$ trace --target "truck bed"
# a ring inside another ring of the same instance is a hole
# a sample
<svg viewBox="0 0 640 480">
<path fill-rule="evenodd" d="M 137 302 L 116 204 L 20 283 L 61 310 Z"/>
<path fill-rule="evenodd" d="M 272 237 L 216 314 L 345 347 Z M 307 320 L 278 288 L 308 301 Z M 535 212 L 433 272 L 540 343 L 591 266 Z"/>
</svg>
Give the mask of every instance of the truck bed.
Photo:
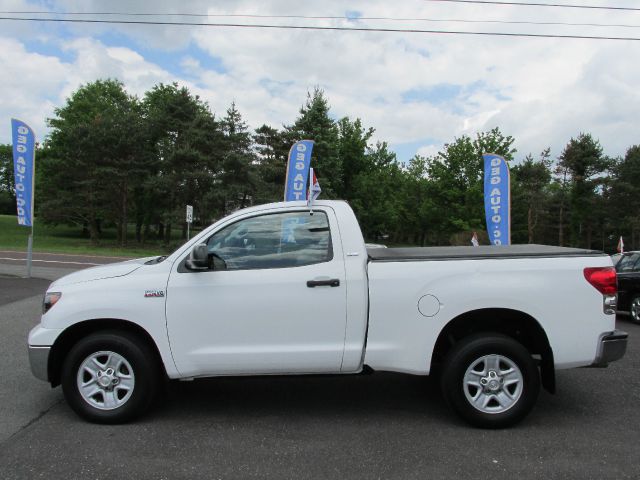
<svg viewBox="0 0 640 480">
<path fill-rule="evenodd" d="M 530 244 L 522 245 L 496 246 L 481 246 L 477 247 L 469 246 L 445 247 L 420 247 L 398 248 L 367 248 L 367 253 L 370 261 L 375 262 L 431 261 L 451 260 L 488 259 L 532 258 L 603 256 L 608 255 L 601 251 L 575 248 Z"/>
</svg>

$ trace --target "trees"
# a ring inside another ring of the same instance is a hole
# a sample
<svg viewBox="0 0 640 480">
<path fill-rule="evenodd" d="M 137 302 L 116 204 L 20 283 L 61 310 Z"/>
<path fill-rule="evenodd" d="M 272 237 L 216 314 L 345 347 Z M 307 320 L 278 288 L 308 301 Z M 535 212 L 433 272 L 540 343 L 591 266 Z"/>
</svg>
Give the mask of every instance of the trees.
<svg viewBox="0 0 640 480">
<path fill-rule="evenodd" d="M 39 211 L 45 221 L 73 223 L 87 227 L 92 242 L 98 242 L 102 222 L 116 224 L 118 241 L 122 246 L 127 244 L 126 227 L 132 217 L 136 219 L 136 239 L 144 242 L 152 223 L 158 223 L 166 244 L 170 242 L 172 223 L 182 220 L 184 207 L 187 203 L 202 206 L 198 211 L 205 212 L 204 204 L 219 172 L 223 148 L 221 127 L 214 119 L 206 104 L 183 87 L 159 84 L 147 92 L 142 102 L 125 91 L 123 83 L 113 80 L 100 80 L 83 86 L 71 95 L 64 106 L 55 110 L 55 117 L 48 120 L 52 130 L 41 156 L 40 169 L 43 173 L 39 193 L 41 200 Z"/>
<path fill-rule="evenodd" d="M 613 173 L 611 181 L 610 200 L 608 211 L 612 218 L 616 242 L 619 235 L 627 235 L 627 249 L 640 249 L 640 195 L 638 195 L 638 185 L 640 185 L 640 145 L 634 145 L 627 150 L 625 157 L 613 166 Z"/>
<path fill-rule="evenodd" d="M 366 129 L 363 127 L 360 118 L 352 122 L 348 117 L 344 117 L 337 123 L 338 131 L 338 155 L 340 159 L 339 165 L 341 166 L 342 190 L 340 197 L 346 200 L 350 200 L 365 192 L 362 192 L 356 189 L 356 183 L 359 176 L 370 171 L 380 164 L 377 159 L 376 155 L 380 153 L 383 148 L 386 149 L 386 145 L 379 144 L 375 150 L 371 150 L 367 154 L 368 144 L 374 132 L 373 128 Z"/>
<path fill-rule="evenodd" d="M 99 240 L 100 222 L 109 219 L 117 222 L 120 242 L 127 238 L 124 234 L 127 222 L 129 183 L 130 174 L 140 167 L 138 163 L 142 132 L 139 120 L 139 105 L 136 98 L 126 93 L 121 82 L 114 80 L 99 80 L 82 86 L 69 97 L 65 105 L 55 110 L 55 117 L 48 119 L 48 124 L 52 129 L 39 162 L 41 176 L 39 212 L 45 221 L 73 223 L 87 227 L 92 241 L 96 244 Z"/>
<path fill-rule="evenodd" d="M 260 174 L 256 178 L 257 183 L 256 190 L 256 203 L 264 203 L 277 201 L 281 201 L 283 197 L 289 151 L 293 143 L 287 131 L 282 131 L 267 125 L 263 125 L 255 131 L 253 139 L 255 146 L 256 159 L 255 157 L 256 167 Z"/>
<path fill-rule="evenodd" d="M 352 203 L 367 239 L 404 244 L 467 244 L 472 231 L 485 231 L 483 192 L 483 153 L 497 153 L 512 163 L 512 234 L 513 242 L 540 242 L 604 248 L 614 234 L 631 236 L 630 246 L 640 243 L 640 203 L 634 190 L 640 179 L 640 146 L 631 147 L 624 158 L 614 162 L 606 157 L 599 143 L 586 133 L 570 140 L 554 166 L 547 148 L 536 161 L 530 154 L 519 163 L 514 162 L 514 139 L 497 129 L 456 138 L 433 157 L 416 156 L 404 165 L 382 140 L 372 145 L 374 129 L 348 117 L 335 120 L 323 91 L 317 88 L 310 92 L 293 123 L 278 129 L 264 124 L 252 133 L 234 102 L 221 117 L 215 117 L 207 103 L 178 84 L 157 84 L 140 99 L 127 93 L 121 81 L 100 80 L 79 87 L 48 121 L 52 132 L 38 152 L 36 212 L 44 221 L 72 223 L 85 228 L 93 242 L 99 242 L 102 225 L 115 225 L 119 244 L 127 244 L 126 225 L 135 219 L 137 242 L 143 242 L 156 234 L 168 246 L 177 225 L 185 236 L 184 205 L 194 205 L 195 221 L 206 224 L 236 208 L 282 199 L 289 150 L 296 140 L 310 139 L 315 142 L 312 160 L 322 186 L 323 198 L 342 198 Z M 0 145 L 0 209 L 14 213 L 11 145 Z"/>
<path fill-rule="evenodd" d="M 448 243 L 448 237 L 457 231 L 474 229 L 482 226 L 483 211 L 481 178 L 482 174 L 481 159 L 476 152 L 471 137 L 463 136 L 450 144 L 446 144 L 444 150 L 428 161 L 427 174 L 430 180 L 429 194 L 434 201 L 434 205 L 440 206 L 440 212 L 430 215 L 433 220 L 432 227 L 440 233 L 437 243 Z"/>
<path fill-rule="evenodd" d="M 596 210 L 601 206 L 603 179 L 611 162 L 603 155 L 602 146 L 589 134 L 580 133 L 577 138 L 572 138 L 566 146 L 559 158 L 559 167 L 564 170 L 570 182 L 568 190 L 569 204 L 571 210 L 570 222 L 571 244 L 591 248 L 593 230 L 597 217 Z"/>
<path fill-rule="evenodd" d="M 398 233 L 403 209 L 399 186 L 402 184 L 403 174 L 396 160 L 395 153 L 390 152 L 386 143 L 379 143 L 372 147 L 367 149 L 366 156 L 367 167 L 353 178 L 353 189 L 356 193 L 351 200 L 351 204 L 358 218 L 365 238 L 373 240 L 385 239 Z"/>
<path fill-rule="evenodd" d="M 404 169 L 404 176 L 403 201 L 405 216 L 405 226 L 407 234 L 413 234 L 413 243 L 424 246 L 430 237 L 430 243 L 437 242 L 434 226 L 438 223 L 438 209 L 432 192 L 433 186 L 428 176 L 428 159 L 416 154 Z"/>
<path fill-rule="evenodd" d="M 216 121 L 207 104 L 197 96 L 192 95 L 186 87 L 179 87 L 175 83 L 170 85 L 158 84 L 145 94 L 143 101 L 144 122 L 148 131 L 149 139 L 150 173 L 144 184 L 138 210 L 147 232 L 151 223 L 158 223 L 158 235 L 164 238 L 165 245 L 170 245 L 172 225 L 177 223 L 183 225 L 183 235 L 186 236 L 186 226 L 184 222 L 184 207 L 190 203 L 200 215 L 210 212 L 211 202 L 210 192 L 214 190 L 216 179 L 220 172 L 223 150 L 223 135 L 220 123 Z"/>
<path fill-rule="evenodd" d="M 335 122 L 329 115 L 329 105 L 321 89 L 315 88 L 313 93 L 308 93 L 306 103 L 300 110 L 299 115 L 294 124 L 286 128 L 289 134 L 290 139 L 294 141 L 306 139 L 314 140 L 313 157 L 314 169 L 322 180 L 323 198 L 340 198 L 344 192 L 343 166 L 339 151 L 339 129 Z"/>
<path fill-rule="evenodd" d="M 221 157 L 221 170 L 219 176 L 219 181 L 216 188 L 218 192 L 216 196 L 221 200 L 222 213 L 227 213 L 232 210 L 249 206 L 252 202 L 257 183 L 255 168 L 255 154 L 252 148 L 252 136 L 233 102 L 221 122 L 222 131 L 224 135 L 224 145 Z"/>
<path fill-rule="evenodd" d="M 550 149 L 546 148 L 540 155 L 539 160 L 534 160 L 531 154 L 527 155 L 524 161 L 511 169 L 512 181 L 512 224 L 516 226 L 526 226 L 526 236 L 512 228 L 512 240 L 525 241 L 529 243 L 534 243 L 537 227 L 541 218 L 546 211 L 548 194 L 547 190 L 551 180 L 551 168 Z"/>
<path fill-rule="evenodd" d="M 0 214 L 11 214 L 16 212 L 15 186 L 12 147 L 10 144 L 2 144 L 0 147 Z"/>
<path fill-rule="evenodd" d="M 484 228 L 483 175 L 484 166 L 482 153 L 494 153 L 502 156 L 508 161 L 512 160 L 515 150 L 512 146 L 514 142 L 513 137 L 503 135 L 497 127 L 490 131 L 478 133 L 474 140 L 465 135 L 446 145 L 444 149 L 434 157 L 427 160 L 427 175 L 430 181 L 429 194 L 433 200 L 433 206 L 440 211 L 432 213 L 433 229 L 439 233 L 437 243 L 448 243 L 450 235 L 462 231 L 480 230 Z"/>
</svg>

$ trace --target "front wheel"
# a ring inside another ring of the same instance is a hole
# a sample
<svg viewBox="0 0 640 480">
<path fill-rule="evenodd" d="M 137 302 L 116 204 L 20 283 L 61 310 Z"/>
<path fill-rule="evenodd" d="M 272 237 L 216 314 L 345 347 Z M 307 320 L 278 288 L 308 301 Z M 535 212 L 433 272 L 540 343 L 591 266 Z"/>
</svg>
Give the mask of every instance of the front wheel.
<svg viewBox="0 0 640 480">
<path fill-rule="evenodd" d="M 464 339 L 454 346 L 445 359 L 442 381 L 442 387 L 445 398 L 454 411 L 472 425 L 484 428 L 502 428 L 510 426 L 518 422 L 528 414 L 535 404 L 540 388 L 540 378 L 537 366 L 527 349 L 512 338 L 497 334 L 477 334 Z"/>
<path fill-rule="evenodd" d="M 125 332 L 110 331 L 92 334 L 80 340 L 70 351 L 63 364 L 61 381 L 65 398 L 72 409 L 79 415 L 87 420 L 98 423 L 122 423 L 130 420 L 144 412 L 154 398 L 159 382 L 158 367 L 154 361 L 155 356 L 148 346 L 136 337 Z"/>
</svg>

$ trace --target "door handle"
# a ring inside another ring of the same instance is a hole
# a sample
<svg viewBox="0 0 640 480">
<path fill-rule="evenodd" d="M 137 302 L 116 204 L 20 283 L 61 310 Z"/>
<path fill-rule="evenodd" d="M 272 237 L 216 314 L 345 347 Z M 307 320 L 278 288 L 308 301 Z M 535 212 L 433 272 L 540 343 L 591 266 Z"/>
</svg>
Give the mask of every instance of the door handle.
<svg viewBox="0 0 640 480">
<path fill-rule="evenodd" d="M 337 287 L 341 284 L 339 279 L 327 279 L 325 280 L 310 280 L 306 282 L 308 288 L 313 288 L 317 286 L 324 286 Z"/>
</svg>

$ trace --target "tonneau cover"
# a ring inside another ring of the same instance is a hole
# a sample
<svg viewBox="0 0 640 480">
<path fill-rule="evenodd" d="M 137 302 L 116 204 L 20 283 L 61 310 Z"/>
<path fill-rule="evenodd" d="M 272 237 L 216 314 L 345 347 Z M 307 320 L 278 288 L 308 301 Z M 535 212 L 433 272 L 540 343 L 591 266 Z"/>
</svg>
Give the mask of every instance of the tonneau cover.
<svg viewBox="0 0 640 480">
<path fill-rule="evenodd" d="M 490 259 L 540 257 L 565 257 L 588 256 L 606 256 L 603 251 L 532 244 L 496 246 L 483 246 L 475 247 L 471 246 L 453 247 L 422 247 L 400 248 L 371 248 L 366 250 L 371 261 L 385 261 L 389 262 L 412 261 L 445 260 Z"/>
</svg>

